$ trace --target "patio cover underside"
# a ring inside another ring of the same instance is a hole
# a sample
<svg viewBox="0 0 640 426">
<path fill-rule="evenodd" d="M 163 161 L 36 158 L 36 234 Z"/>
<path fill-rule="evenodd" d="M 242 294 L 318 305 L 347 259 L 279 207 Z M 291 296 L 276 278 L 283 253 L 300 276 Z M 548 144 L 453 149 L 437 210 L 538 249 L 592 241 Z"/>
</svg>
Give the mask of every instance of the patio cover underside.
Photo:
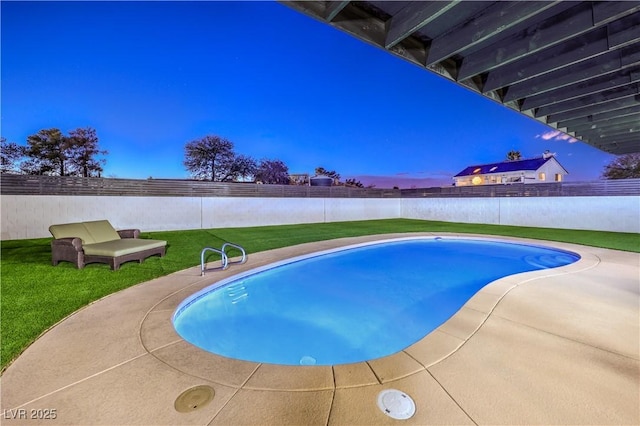
<svg viewBox="0 0 640 426">
<path fill-rule="evenodd" d="M 496 1 L 282 1 L 288 6 L 448 79 L 603 151 L 618 155 L 640 152 L 640 1 Z"/>
</svg>

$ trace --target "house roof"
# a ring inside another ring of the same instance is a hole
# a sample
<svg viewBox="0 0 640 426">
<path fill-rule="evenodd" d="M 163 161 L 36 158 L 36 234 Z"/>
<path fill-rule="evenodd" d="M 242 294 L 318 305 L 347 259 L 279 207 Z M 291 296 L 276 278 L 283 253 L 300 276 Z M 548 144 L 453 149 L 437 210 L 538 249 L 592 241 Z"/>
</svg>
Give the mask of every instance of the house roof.
<svg viewBox="0 0 640 426">
<path fill-rule="evenodd" d="M 507 161 L 489 164 L 469 166 L 453 177 L 469 176 L 473 175 L 494 174 L 521 171 L 533 171 L 537 170 L 547 162 L 553 160 L 561 167 L 562 167 L 553 156 L 547 158 L 541 157 L 536 158 L 511 161 Z"/>
</svg>

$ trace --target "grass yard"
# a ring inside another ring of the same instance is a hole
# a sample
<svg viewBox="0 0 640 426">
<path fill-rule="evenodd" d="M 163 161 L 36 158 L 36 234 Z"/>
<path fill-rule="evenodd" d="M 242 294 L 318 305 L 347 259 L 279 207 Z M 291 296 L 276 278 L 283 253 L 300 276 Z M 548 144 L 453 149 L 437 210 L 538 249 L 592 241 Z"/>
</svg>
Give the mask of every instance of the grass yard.
<svg viewBox="0 0 640 426">
<path fill-rule="evenodd" d="M 1 250 L 0 313 L 1 365 L 2 371 L 40 335 L 52 326 L 72 313 L 94 301 L 130 286 L 184 269 L 198 265 L 200 252 L 206 246 L 218 247 L 227 241 L 242 245 L 248 254 L 303 243 L 344 237 L 401 232 L 443 232 L 472 233 L 530 238 L 566 242 L 620 250 L 640 252 L 640 235 L 623 233 L 451 223 L 404 219 L 276 226 L 143 233 L 143 238 L 168 240 L 167 254 L 164 258 L 150 257 L 142 265 L 134 262 L 122 264 L 120 271 L 111 271 L 106 264 L 90 264 L 80 271 L 66 261 L 53 268 L 50 259 L 50 238 L 2 241 Z"/>
</svg>

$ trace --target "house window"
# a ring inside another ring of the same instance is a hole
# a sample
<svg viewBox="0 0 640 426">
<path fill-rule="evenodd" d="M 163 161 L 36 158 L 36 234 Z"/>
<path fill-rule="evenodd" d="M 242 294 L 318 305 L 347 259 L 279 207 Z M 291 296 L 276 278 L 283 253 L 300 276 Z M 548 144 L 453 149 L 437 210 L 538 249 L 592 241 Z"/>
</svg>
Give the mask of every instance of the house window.
<svg viewBox="0 0 640 426">
<path fill-rule="evenodd" d="M 474 185 L 478 185 L 482 183 L 482 178 L 479 176 L 475 176 L 472 180 L 472 184 Z"/>
<path fill-rule="evenodd" d="M 561 182 L 562 180 L 562 175 L 560 174 L 555 174 L 555 181 L 557 182 Z"/>
<path fill-rule="evenodd" d="M 541 172 L 543 173 L 539 173 L 538 178 L 540 181 L 544 181 L 546 180 L 546 176 L 545 173 Z"/>
</svg>

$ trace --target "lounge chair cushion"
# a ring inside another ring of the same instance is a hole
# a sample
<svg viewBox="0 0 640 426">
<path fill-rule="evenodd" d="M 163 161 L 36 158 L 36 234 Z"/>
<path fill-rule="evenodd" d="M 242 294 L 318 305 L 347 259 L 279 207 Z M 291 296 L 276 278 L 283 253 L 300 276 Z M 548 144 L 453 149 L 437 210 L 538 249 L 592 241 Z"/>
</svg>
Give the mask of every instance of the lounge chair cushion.
<svg viewBox="0 0 640 426">
<path fill-rule="evenodd" d="M 53 225 L 49 227 L 49 230 L 55 239 L 70 238 L 80 238 L 84 244 L 91 244 L 96 242 L 93 236 L 89 232 L 83 223 L 69 223 L 65 224 Z"/>
<path fill-rule="evenodd" d="M 110 223 L 108 220 L 99 220 L 97 221 L 91 221 L 83 222 L 83 224 L 91 236 L 93 237 L 94 243 L 99 243 L 116 240 L 120 240 L 120 236 Z"/>
<path fill-rule="evenodd" d="M 116 257 L 122 256 L 150 249 L 162 247 L 166 246 L 166 241 L 139 239 L 117 239 L 119 240 L 107 241 L 98 243 L 83 245 L 83 248 L 85 255 L 99 256 Z"/>
</svg>

